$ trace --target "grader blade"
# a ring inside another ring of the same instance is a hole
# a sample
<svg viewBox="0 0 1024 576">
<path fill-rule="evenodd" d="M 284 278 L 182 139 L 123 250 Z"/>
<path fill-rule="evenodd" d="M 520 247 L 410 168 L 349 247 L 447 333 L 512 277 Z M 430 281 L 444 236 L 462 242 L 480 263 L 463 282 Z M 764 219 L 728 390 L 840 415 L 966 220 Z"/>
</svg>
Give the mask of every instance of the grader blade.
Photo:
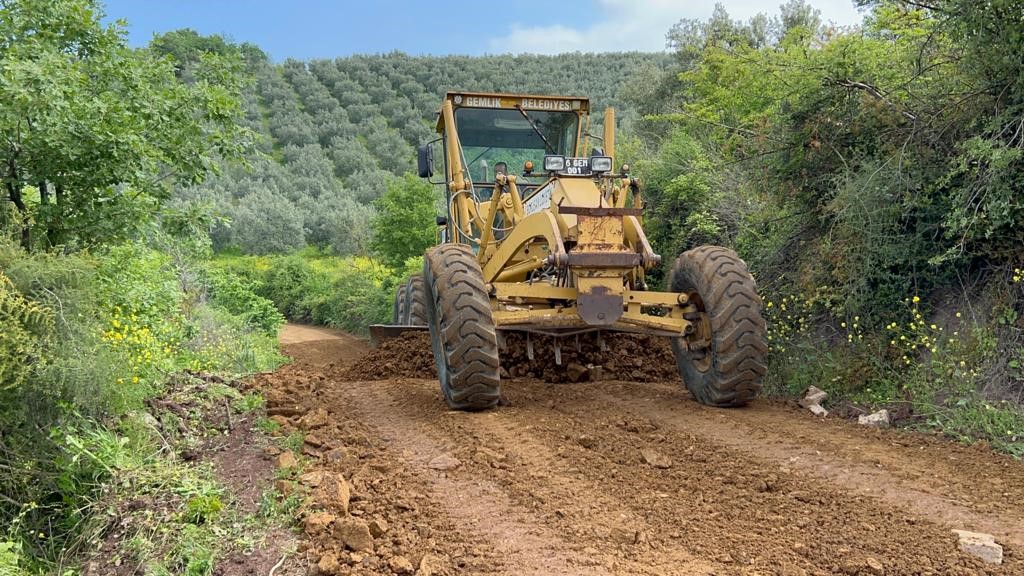
<svg viewBox="0 0 1024 576">
<path fill-rule="evenodd" d="M 428 330 L 428 327 L 424 325 L 389 325 L 377 324 L 369 326 L 370 338 L 371 346 L 375 347 L 384 340 L 398 338 L 403 334 L 407 332 L 423 332 Z"/>
</svg>

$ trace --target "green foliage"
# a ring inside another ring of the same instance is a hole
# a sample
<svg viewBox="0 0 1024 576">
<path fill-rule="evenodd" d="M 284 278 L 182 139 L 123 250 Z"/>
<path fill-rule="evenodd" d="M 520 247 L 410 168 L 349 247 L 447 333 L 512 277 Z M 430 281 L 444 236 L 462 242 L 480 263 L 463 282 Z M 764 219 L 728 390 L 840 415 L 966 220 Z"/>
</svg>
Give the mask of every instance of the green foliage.
<svg viewBox="0 0 1024 576">
<path fill-rule="evenodd" d="M 30 374 L 34 365 L 44 360 L 42 354 L 46 341 L 52 337 L 54 322 L 53 311 L 36 303 L 29 301 L 16 291 L 10 280 L 0 271 L 0 323 L 4 328 L 0 335 L 0 386 L 7 388 L 18 388 Z"/>
<path fill-rule="evenodd" d="M 200 277 L 198 263 L 172 260 L 169 256 L 139 244 L 117 246 L 88 255 L 32 255 L 0 243 L 0 316 L 5 326 L 0 347 L 5 385 L 0 391 L 0 434 L 4 439 L 4 451 L 0 458 L 0 517 L 6 526 L 18 519 L 17 529 L 3 536 L 19 544 L 25 561 L 53 559 L 81 544 L 80 532 L 90 526 L 96 495 L 122 471 L 143 469 L 154 464 L 147 459 L 152 447 L 99 422 L 117 423 L 142 407 L 144 400 L 162 389 L 167 375 L 188 368 L 243 374 L 270 368 L 281 362 L 270 326 L 281 319 L 266 301 L 240 288 L 246 285 L 220 272 L 221 285 L 230 288 L 220 297 L 215 285 L 204 292 L 189 288 L 190 279 Z M 230 302 L 231 311 L 216 302 Z M 256 317 L 268 323 L 258 327 Z"/>
<path fill-rule="evenodd" d="M 423 255 L 426 249 L 436 242 L 436 226 L 435 222 L 437 198 L 433 186 L 409 173 L 403 178 L 389 182 L 385 194 L 374 203 L 378 213 L 373 220 L 374 235 L 372 245 L 375 253 L 387 266 L 398 267 L 403 265 L 407 259 Z"/>
<path fill-rule="evenodd" d="M 0 541 L 0 576 L 21 576 L 23 573 L 19 567 L 21 559 L 21 547 L 19 543 L 10 541 Z"/>
<path fill-rule="evenodd" d="M 308 253 L 268 257 L 241 257 L 221 256 L 215 260 L 216 267 L 229 273 L 245 270 L 255 291 L 263 297 L 273 301 L 282 314 L 292 321 L 311 323 L 343 329 L 354 333 L 365 334 L 369 325 L 389 321 L 393 297 L 392 289 L 405 272 L 405 262 L 401 272 L 395 272 L 375 261 L 364 258 L 339 258 Z M 419 259 L 413 258 L 408 265 L 414 267 Z"/>
<path fill-rule="evenodd" d="M 199 183 L 217 158 L 239 158 L 250 135 L 239 123 L 240 60 L 209 56 L 196 68 L 194 82 L 182 83 L 175 77 L 173 61 L 156 57 L 152 51 L 129 49 L 121 24 L 102 25 L 96 0 L 19 0 L 5 3 L 0 12 L 0 96 L 6 104 L 0 112 L 0 131 L 7 135 L 0 149 L 7 195 L 18 213 L 23 248 L 71 244 L 83 246 L 126 237 L 148 222 L 161 202 L 169 197 L 174 183 Z M 45 238 L 32 238 L 33 229 L 46 230 Z"/>
<path fill-rule="evenodd" d="M 658 251 L 669 256 L 700 243 L 731 243 L 748 261 L 765 295 L 772 347 L 768 386 L 779 393 L 798 394 L 810 384 L 828 389 L 834 398 L 867 407 L 891 404 L 957 436 L 982 438 L 1013 452 L 1020 409 L 1002 405 L 981 409 L 987 398 L 1019 398 L 1024 382 L 1016 368 L 1015 326 L 1022 307 L 1016 284 L 1007 291 L 1008 270 L 1019 266 L 1024 216 L 1019 201 L 1024 174 L 1020 120 L 1024 107 L 1019 51 L 1024 34 L 1016 3 L 942 0 L 927 5 L 901 0 L 875 0 L 862 29 L 828 29 L 809 5 L 793 0 L 775 17 L 762 15 L 745 22 L 733 21 L 720 6 L 708 21 L 681 21 L 668 35 L 676 51 L 673 66 L 656 82 L 630 96 L 655 96 L 638 105 L 651 114 L 640 124 L 637 173 L 647 183 L 647 232 Z M 968 299 L 992 298 L 985 314 L 949 323 L 949 299 L 960 292 Z"/>
<path fill-rule="evenodd" d="M 186 521 L 192 524 L 201 524 L 206 523 L 216 518 L 224 510 L 224 505 L 220 497 L 215 494 L 203 494 L 192 497 L 186 502 L 184 516 Z"/>
<path fill-rule="evenodd" d="M 218 269 L 211 269 L 205 274 L 213 295 L 213 302 L 227 311 L 243 320 L 246 324 L 259 329 L 271 336 L 276 336 L 278 329 L 284 322 L 284 317 L 274 306 L 273 302 L 256 294 L 252 282 Z"/>
<path fill-rule="evenodd" d="M 716 177 L 710 160 L 698 140 L 684 130 L 674 130 L 661 147 L 657 156 L 640 162 L 638 168 L 644 177 L 646 205 L 649 222 L 646 232 L 648 236 L 663 252 L 674 256 L 692 247 L 705 244 L 722 244 L 727 233 L 714 211 L 718 196 Z"/>
<path fill-rule="evenodd" d="M 246 45 L 235 47 L 218 36 L 201 37 L 189 29 L 157 36 L 151 48 L 172 55 L 186 70 L 205 50 L 215 54 L 242 52 L 254 82 L 246 89 L 244 126 L 262 136 L 257 152 L 247 157 L 251 170 L 228 167 L 198 186 L 180 188 L 178 198 L 188 202 L 211 202 L 226 220 L 212 229 L 215 250 L 259 255 L 290 252 L 309 246 L 343 256 L 377 255 L 378 245 L 371 242 L 375 202 L 396 186 L 420 188 L 422 184 L 400 179 L 414 168 L 415 146 L 435 137 L 436 114 L 446 90 L 488 91 L 497 90 L 549 94 L 584 94 L 591 97 L 594 110 L 623 103 L 618 92 L 629 85 L 631 71 L 661 68 L 669 59 L 663 54 L 574 54 L 555 56 L 415 57 L 400 53 L 302 62 L 290 59 L 276 66 L 263 58 L 245 57 Z M 618 107 L 623 126 L 636 119 L 630 107 Z M 397 257 L 390 266 L 404 259 Z"/>
</svg>

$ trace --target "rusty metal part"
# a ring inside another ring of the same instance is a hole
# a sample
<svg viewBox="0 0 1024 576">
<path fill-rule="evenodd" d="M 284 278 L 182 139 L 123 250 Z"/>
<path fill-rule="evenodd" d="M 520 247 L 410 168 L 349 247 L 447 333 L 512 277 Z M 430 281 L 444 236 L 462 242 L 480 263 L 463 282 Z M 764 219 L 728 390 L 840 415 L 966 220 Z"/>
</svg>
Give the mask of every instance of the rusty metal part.
<svg viewBox="0 0 1024 576">
<path fill-rule="evenodd" d="M 386 339 L 396 338 L 407 332 L 420 332 L 427 331 L 428 327 L 424 325 L 382 325 L 378 324 L 369 326 L 370 340 L 371 346 L 375 346 L 380 342 Z"/>
<path fill-rule="evenodd" d="M 640 265 L 643 257 L 639 254 L 626 252 L 589 252 L 585 253 L 577 252 L 568 252 L 566 263 L 569 267 L 580 268 L 632 268 Z"/>
<path fill-rule="evenodd" d="M 571 215 L 579 215 L 600 217 L 605 216 L 642 216 L 642 210 L 631 208 L 601 207 L 569 206 L 559 206 L 558 211 L 560 214 Z"/>
<path fill-rule="evenodd" d="M 622 293 L 611 290 L 607 286 L 597 285 L 591 288 L 582 286 L 577 301 L 578 314 L 583 321 L 592 326 L 607 326 L 616 322 L 624 314 Z"/>
</svg>

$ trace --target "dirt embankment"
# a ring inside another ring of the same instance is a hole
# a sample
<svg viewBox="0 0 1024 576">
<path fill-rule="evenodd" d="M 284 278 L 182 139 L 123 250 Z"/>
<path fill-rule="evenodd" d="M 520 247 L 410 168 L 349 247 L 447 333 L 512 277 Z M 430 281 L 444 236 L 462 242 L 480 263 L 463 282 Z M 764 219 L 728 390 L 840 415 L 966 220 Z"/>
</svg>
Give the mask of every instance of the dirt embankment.
<svg viewBox="0 0 1024 576">
<path fill-rule="evenodd" d="M 485 413 L 456 413 L 446 409 L 430 374 L 408 379 L 396 359 L 386 379 L 346 379 L 356 369 L 340 360 L 349 344 L 332 340 L 291 344 L 286 350 L 297 360 L 259 383 L 286 430 L 304 434 L 305 467 L 306 483 L 342 477 L 351 493 L 346 511 L 326 492 L 313 500 L 306 517 L 307 542 L 299 548 L 318 574 L 634 574 L 799 575 L 1024 574 L 1024 465 L 1003 456 L 924 435 L 866 428 L 838 420 L 821 420 L 782 404 L 760 401 L 743 410 L 718 410 L 695 404 L 677 381 L 644 383 L 618 379 L 553 385 L 536 378 L 514 378 L 503 383 L 508 405 Z M 990 532 L 1005 551 L 1002 565 L 991 565 L 959 550 L 953 528 Z M 401 350 L 422 355 L 422 335 L 391 343 L 391 359 Z M 381 364 L 384 348 L 357 361 L 356 366 Z M 365 528 L 369 544 L 352 536 Z"/>
</svg>

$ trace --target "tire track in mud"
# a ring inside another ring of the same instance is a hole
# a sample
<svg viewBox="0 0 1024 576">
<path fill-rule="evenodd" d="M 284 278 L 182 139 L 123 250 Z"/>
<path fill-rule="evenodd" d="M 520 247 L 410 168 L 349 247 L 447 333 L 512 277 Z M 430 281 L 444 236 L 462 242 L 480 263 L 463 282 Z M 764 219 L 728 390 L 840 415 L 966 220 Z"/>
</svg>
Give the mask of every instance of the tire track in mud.
<svg viewBox="0 0 1024 576">
<path fill-rule="evenodd" d="M 467 533 L 485 549 L 496 573 L 511 573 L 527 575 L 606 575 L 607 571 L 589 560 L 572 544 L 546 529 L 533 513 L 516 505 L 493 480 L 465 473 L 465 468 L 474 464 L 467 459 L 465 442 L 456 445 L 447 435 L 438 433 L 436 422 L 455 419 L 463 421 L 458 427 L 469 427 L 493 417 L 493 413 L 470 414 L 445 412 L 435 408 L 440 400 L 437 394 L 414 394 L 415 402 L 401 398 L 403 392 L 423 392 L 422 382 L 401 380 L 382 386 L 382 382 L 351 383 L 337 390 L 401 455 L 406 465 L 418 471 L 429 483 L 431 495 L 463 533 Z M 431 469 L 433 459 L 455 453 L 464 457 L 459 468 L 443 471 Z"/>
<path fill-rule="evenodd" d="M 994 570 L 960 554 L 948 529 L 927 516 L 909 514 L 873 496 L 850 491 L 792 466 L 733 448 L 697 427 L 667 426 L 650 417 L 656 406 L 671 411 L 671 404 L 660 398 L 654 398 L 649 410 L 632 410 L 628 405 L 632 400 L 603 398 L 602 390 L 613 383 L 558 387 L 535 383 L 519 383 L 518 405 L 527 402 L 553 403 L 570 421 L 547 432 L 555 440 L 568 428 L 594 437 L 599 457 L 587 457 L 587 463 L 614 462 L 623 473 L 608 475 L 589 467 L 590 472 L 611 479 L 609 489 L 671 536 L 666 543 L 684 547 L 693 554 L 733 565 L 738 573 L 872 573 L 880 567 L 884 574 L 953 573 L 1024 573 L 1014 546 L 1007 546 L 1005 565 Z M 645 466 L 639 453 L 645 448 L 658 450 L 673 460 L 673 467 L 664 471 Z M 631 386 L 633 398 L 646 396 L 647 386 Z M 695 405 L 680 391 L 675 398 L 687 409 Z M 658 503 L 651 493 L 672 493 L 673 498 Z"/>
<path fill-rule="evenodd" d="M 520 522 L 546 523 L 554 534 L 567 534 L 592 557 L 597 550 L 606 568 L 620 574 L 696 574 L 729 573 L 804 574 L 871 573 L 880 566 L 884 574 L 919 574 L 923 568 L 938 574 L 985 573 L 987 567 L 959 553 L 949 531 L 929 518 L 894 509 L 873 495 L 852 493 L 794 467 L 751 455 L 703 434 L 701 429 L 682 432 L 628 406 L 636 400 L 606 399 L 601 384 L 563 386 L 524 381 L 507 392 L 513 407 L 480 414 L 445 413 L 432 380 L 379 381 L 371 385 L 374 398 L 363 405 L 368 417 L 377 419 L 403 439 L 424 438 L 423 444 L 409 443 L 422 463 L 443 451 L 455 454 L 466 464 L 449 476 L 497 489 L 496 478 L 506 494 L 496 508 L 488 501 L 470 517 L 477 524 L 518 509 Z M 475 448 L 504 452 L 509 461 L 503 469 L 476 465 Z M 642 450 L 652 448 L 673 460 L 670 469 L 656 469 L 643 462 Z M 439 490 L 458 509 L 473 492 L 459 494 L 458 482 Z M 520 547 L 507 548 L 520 570 L 537 573 Z M 562 553 L 573 549 L 565 540 L 544 538 Z M 1014 555 L 1008 549 L 1008 562 L 1000 572 L 1010 574 Z M 677 399 L 689 403 L 680 391 Z M 495 535 L 515 527 L 504 526 Z"/>
<path fill-rule="evenodd" d="M 859 427 L 851 431 L 846 423 L 827 423 L 798 411 L 775 406 L 775 410 L 767 411 L 755 406 L 750 410 L 720 411 L 692 404 L 677 388 L 649 387 L 644 397 L 636 398 L 630 393 L 631 385 L 620 385 L 603 389 L 601 396 L 611 404 L 649 415 L 663 426 L 695 432 L 748 456 L 776 462 L 843 487 L 848 492 L 870 494 L 919 516 L 953 528 L 992 533 L 1001 540 L 1024 547 L 1024 471 L 1019 462 L 983 450 L 965 447 L 919 434 L 875 430 Z"/>
<path fill-rule="evenodd" d="M 404 379 L 353 382 L 344 365 L 331 365 L 329 341 L 290 346 L 295 362 L 323 381 L 315 401 L 353 421 L 388 456 L 398 488 L 416 487 L 422 521 L 434 527 L 439 549 L 467 550 L 468 562 L 459 573 L 543 574 L 707 574 L 728 575 L 925 574 L 1024 574 L 1018 533 L 1024 482 L 1024 465 L 984 450 L 956 445 L 926 435 L 865 428 L 843 422 L 817 420 L 778 403 L 759 401 L 746 410 L 716 410 L 697 405 L 678 384 L 635 384 L 615 382 L 552 385 L 533 380 L 502 382 L 508 405 L 482 414 L 448 412 L 432 379 Z M 960 552 L 950 528 L 991 529 L 1005 549 L 1004 565 L 993 567 Z M 462 465 L 450 470 L 433 470 L 431 460 L 446 453 L 456 456 Z M 393 498 L 374 503 L 382 514 L 398 500 Z"/>
<path fill-rule="evenodd" d="M 651 546 L 648 536 L 659 529 L 647 523 L 644 514 L 623 506 L 602 480 L 588 480 L 579 463 L 564 456 L 566 445 L 553 446 L 539 440 L 529 432 L 535 426 L 520 422 L 544 420 L 543 414 L 524 414 L 514 408 L 471 414 L 443 410 L 435 382 L 418 380 L 356 384 L 367 394 L 351 398 L 392 442 L 412 452 L 408 460 L 418 467 L 429 466 L 429 460 L 443 454 L 455 454 L 463 464 L 460 468 L 436 479 L 434 492 L 454 517 L 460 517 L 472 526 L 486 526 L 485 534 L 516 569 L 509 573 L 526 574 L 609 574 L 608 570 L 630 574 L 714 574 L 716 565 L 696 559 L 684 550 Z"/>
</svg>

